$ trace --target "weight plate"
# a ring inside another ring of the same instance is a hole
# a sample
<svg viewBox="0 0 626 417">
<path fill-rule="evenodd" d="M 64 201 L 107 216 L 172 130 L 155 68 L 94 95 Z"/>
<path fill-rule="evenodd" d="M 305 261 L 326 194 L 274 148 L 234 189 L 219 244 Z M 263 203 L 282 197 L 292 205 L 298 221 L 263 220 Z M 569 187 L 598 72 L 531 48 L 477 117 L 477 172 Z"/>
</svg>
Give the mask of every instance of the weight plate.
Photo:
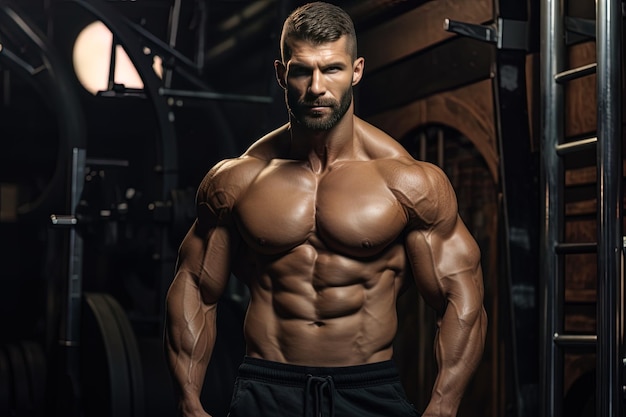
<svg viewBox="0 0 626 417">
<path fill-rule="evenodd" d="M 31 341 L 21 341 L 19 345 L 24 359 L 28 376 L 28 382 L 31 402 L 30 411 L 30 417 L 42 416 L 44 412 L 45 395 L 46 375 L 47 371 L 45 355 L 43 349 L 38 343 Z"/>
<path fill-rule="evenodd" d="M 129 321 L 125 312 L 119 303 L 111 296 L 107 294 L 102 294 L 102 298 L 107 302 L 111 311 L 115 317 L 120 331 L 125 348 L 129 375 L 130 379 L 133 417 L 144 417 L 144 388 L 142 364 L 137 341 L 131 324 Z"/>
<path fill-rule="evenodd" d="M 29 387 L 28 375 L 24 358 L 19 348 L 13 344 L 7 344 L 5 347 L 9 361 L 9 365 L 12 377 L 13 395 L 13 405 L 14 415 L 17 417 L 27 415 L 31 401 Z"/>
<path fill-rule="evenodd" d="M 128 368 L 129 368 L 123 336 L 114 313 L 109 304 L 102 294 L 94 293 L 84 293 L 86 306 L 81 343 L 83 394 L 83 403 L 85 407 L 85 412 L 88 417 L 132 417 L 132 398 L 131 383 Z"/>
</svg>

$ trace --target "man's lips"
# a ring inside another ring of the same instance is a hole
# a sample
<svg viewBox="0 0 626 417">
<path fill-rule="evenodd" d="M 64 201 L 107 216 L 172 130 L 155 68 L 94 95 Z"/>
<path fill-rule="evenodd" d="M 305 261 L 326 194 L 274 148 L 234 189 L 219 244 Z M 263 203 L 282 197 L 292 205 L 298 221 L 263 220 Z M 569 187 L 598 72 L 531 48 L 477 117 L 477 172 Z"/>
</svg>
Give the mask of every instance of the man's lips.
<svg viewBox="0 0 626 417">
<path fill-rule="evenodd" d="M 300 105 L 304 107 L 313 108 L 331 107 L 335 104 L 332 102 L 328 102 L 318 101 L 316 102 L 301 102 Z"/>
<path fill-rule="evenodd" d="M 312 111 L 322 111 L 322 110 L 327 108 L 331 108 L 333 106 L 330 104 L 304 104 L 303 107 Z"/>
<path fill-rule="evenodd" d="M 311 115 L 320 115 L 324 114 L 328 112 L 330 108 L 330 106 L 321 106 L 318 105 L 314 106 L 304 106 L 304 112 Z"/>
</svg>

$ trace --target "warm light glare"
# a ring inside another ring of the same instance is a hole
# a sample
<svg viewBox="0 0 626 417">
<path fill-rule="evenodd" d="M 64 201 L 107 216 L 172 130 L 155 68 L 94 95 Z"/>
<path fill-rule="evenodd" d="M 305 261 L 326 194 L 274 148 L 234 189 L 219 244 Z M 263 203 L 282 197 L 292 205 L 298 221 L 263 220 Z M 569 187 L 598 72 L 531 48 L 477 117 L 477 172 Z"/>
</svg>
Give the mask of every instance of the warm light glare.
<svg viewBox="0 0 626 417">
<path fill-rule="evenodd" d="M 99 91 L 104 91 L 108 89 L 109 72 L 113 35 L 103 22 L 97 21 L 84 28 L 78 36 L 74 45 L 73 54 L 74 69 L 80 82 L 86 90 L 95 95 Z M 115 51 L 115 66 L 114 79 L 116 84 L 123 84 L 126 88 L 143 89 L 143 82 L 131 60 L 122 46 L 117 45 Z M 162 74 L 162 62 L 159 57 L 155 57 L 153 68 L 160 78 Z"/>
</svg>

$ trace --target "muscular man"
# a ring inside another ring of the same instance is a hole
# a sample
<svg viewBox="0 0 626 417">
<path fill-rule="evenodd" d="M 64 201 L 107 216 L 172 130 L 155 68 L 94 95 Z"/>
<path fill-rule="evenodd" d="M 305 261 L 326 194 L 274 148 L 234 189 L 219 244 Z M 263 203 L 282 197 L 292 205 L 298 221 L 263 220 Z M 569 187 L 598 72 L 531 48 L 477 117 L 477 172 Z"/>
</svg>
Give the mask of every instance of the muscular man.
<svg viewBox="0 0 626 417">
<path fill-rule="evenodd" d="M 364 59 L 356 56 L 356 39 L 352 22 L 345 12 L 335 6 L 317 2 L 297 8 L 285 21 L 281 39 L 282 60 L 275 62 L 277 80 L 284 90 L 290 122 L 257 141 L 242 156 L 220 162 L 208 172 L 197 192 L 197 219 L 181 245 L 176 275 L 167 297 L 166 350 L 179 398 L 179 408 L 183 416 L 208 416 L 198 400 L 216 336 L 216 303 L 225 289 L 231 272 L 248 285 L 251 295 L 244 326 L 247 352 L 237 378 L 230 417 L 289 417 L 293 416 L 384 417 L 420 415 L 407 401 L 392 360 L 392 343 L 397 327 L 396 300 L 406 280 L 413 280 L 429 304 L 441 315 L 435 343 L 439 372 L 424 416 L 455 416 L 467 383 L 481 359 L 486 328 L 479 248 L 459 217 L 455 194 L 445 174 L 433 165 L 415 160 L 393 139 L 353 114 L 352 88 L 363 77 Z"/>
</svg>

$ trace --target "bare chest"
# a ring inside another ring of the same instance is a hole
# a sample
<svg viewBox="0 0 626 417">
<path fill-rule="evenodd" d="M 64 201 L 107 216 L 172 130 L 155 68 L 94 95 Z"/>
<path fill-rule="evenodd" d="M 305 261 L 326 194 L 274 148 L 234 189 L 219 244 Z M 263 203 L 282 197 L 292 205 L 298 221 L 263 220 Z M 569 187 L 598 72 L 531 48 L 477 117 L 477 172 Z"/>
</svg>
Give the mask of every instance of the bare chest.
<svg viewBox="0 0 626 417">
<path fill-rule="evenodd" d="M 403 209 L 376 169 L 370 163 L 356 163 L 333 170 L 323 175 L 317 175 L 299 164 L 274 164 L 261 173 L 236 203 L 235 212 L 240 232 L 247 244 L 255 251 L 265 254 L 278 254 L 289 250 L 309 240 L 320 242 L 329 249 L 351 256 L 374 256 L 399 237 L 406 223 L 406 217 Z"/>
</svg>

